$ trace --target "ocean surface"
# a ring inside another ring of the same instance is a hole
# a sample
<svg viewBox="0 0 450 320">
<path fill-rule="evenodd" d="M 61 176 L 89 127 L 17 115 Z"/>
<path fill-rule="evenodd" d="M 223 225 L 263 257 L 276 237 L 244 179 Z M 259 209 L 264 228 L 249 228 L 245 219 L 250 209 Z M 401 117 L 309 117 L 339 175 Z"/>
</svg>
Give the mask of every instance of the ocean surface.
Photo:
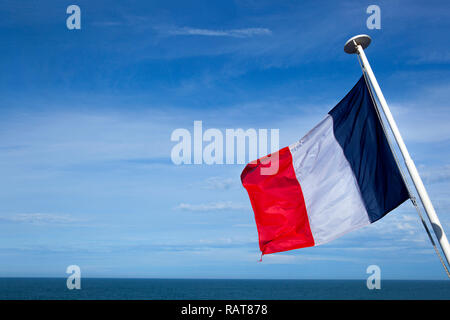
<svg viewBox="0 0 450 320">
<path fill-rule="evenodd" d="M 111 279 L 89 278 L 81 279 L 81 290 L 68 290 L 66 284 L 66 278 L 0 278 L 0 299 L 52 299 L 63 300 L 72 299 L 103 300 L 116 299 L 121 300 L 134 299 L 177 300 L 181 299 L 244 300 L 302 300 L 319 299 L 323 300 L 336 299 L 441 299 L 450 300 L 450 281 L 417 281 L 387 280 L 381 281 L 381 290 L 367 290 L 366 280 L 220 280 L 198 279 Z"/>
</svg>

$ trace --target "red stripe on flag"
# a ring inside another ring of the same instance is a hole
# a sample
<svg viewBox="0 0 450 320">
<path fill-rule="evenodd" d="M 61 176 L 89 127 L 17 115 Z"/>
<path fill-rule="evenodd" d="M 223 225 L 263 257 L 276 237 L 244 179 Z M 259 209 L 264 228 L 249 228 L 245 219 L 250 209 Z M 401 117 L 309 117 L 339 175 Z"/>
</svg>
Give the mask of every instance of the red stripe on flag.
<svg viewBox="0 0 450 320">
<path fill-rule="evenodd" d="M 301 187 L 296 177 L 292 162 L 292 156 L 288 146 L 273 154 L 270 158 L 271 162 L 269 163 L 265 160 L 258 159 L 256 164 L 251 162 L 246 166 L 241 175 L 242 184 L 248 192 L 255 216 L 259 237 L 259 242 L 260 250 L 265 254 L 284 251 L 306 247 L 314 246 L 314 241 L 309 224 L 306 207 Z M 271 175 L 261 175 L 261 168 L 273 166 L 278 166 L 278 173 Z"/>
</svg>

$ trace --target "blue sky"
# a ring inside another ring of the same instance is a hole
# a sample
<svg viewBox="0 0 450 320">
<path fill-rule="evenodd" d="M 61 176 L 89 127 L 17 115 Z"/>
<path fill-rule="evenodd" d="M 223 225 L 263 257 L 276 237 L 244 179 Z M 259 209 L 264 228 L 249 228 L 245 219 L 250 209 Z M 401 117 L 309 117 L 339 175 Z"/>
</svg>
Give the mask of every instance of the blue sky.
<svg viewBox="0 0 450 320">
<path fill-rule="evenodd" d="M 256 228 L 248 197 L 240 182 L 240 173 L 245 165 L 173 165 L 170 159 L 172 131 L 178 128 L 192 129 L 194 120 L 203 120 L 203 128 L 274 128 L 280 130 L 280 146 L 291 144 L 304 135 L 350 90 L 361 74 L 356 57 L 343 53 L 344 42 L 355 34 L 368 33 L 374 40 L 366 52 L 406 142 L 424 180 L 445 229 L 450 233 L 450 104 L 450 46 L 447 40 L 450 23 L 450 8 L 445 1 L 308 1 L 246 1 L 1 1 L 0 10 L 0 276 L 64 276 L 67 265 L 80 265 L 83 276 L 101 277 L 216 278 L 238 278 L 361 279 L 367 277 L 366 268 L 372 263 L 380 266 L 383 279 L 445 279 L 445 275 L 411 204 L 407 203 L 376 223 L 322 246 L 266 256 L 260 264 Z M 66 9 L 72 3 L 81 7 L 81 30 L 67 30 Z M 372 3 L 381 7 L 381 30 L 368 30 L 366 9 Z"/>
</svg>

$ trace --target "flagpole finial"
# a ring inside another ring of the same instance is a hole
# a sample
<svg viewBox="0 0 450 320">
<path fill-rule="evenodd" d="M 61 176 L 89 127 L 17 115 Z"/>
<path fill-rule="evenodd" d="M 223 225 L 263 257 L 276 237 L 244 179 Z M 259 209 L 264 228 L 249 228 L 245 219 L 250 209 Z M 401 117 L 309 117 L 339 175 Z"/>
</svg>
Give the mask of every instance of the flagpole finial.
<svg viewBox="0 0 450 320">
<path fill-rule="evenodd" d="M 363 34 L 359 35 L 357 35 L 351 38 L 345 43 L 344 50 L 346 53 L 351 54 L 357 53 L 357 45 L 361 45 L 363 49 L 367 48 L 371 42 L 371 40 L 370 36 Z"/>
</svg>

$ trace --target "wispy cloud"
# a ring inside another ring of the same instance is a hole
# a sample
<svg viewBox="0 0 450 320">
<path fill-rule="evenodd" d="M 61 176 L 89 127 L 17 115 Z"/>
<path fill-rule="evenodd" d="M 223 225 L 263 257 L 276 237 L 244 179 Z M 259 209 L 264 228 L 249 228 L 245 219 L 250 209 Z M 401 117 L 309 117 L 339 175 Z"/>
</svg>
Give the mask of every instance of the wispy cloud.
<svg viewBox="0 0 450 320">
<path fill-rule="evenodd" d="M 45 244 L 27 243 L 19 245 L 11 245 L 7 243 L 0 244 L 0 253 L 8 251 L 33 252 L 38 254 L 61 253 L 109 253 L 116 252 L 120 253 L 127 252 L 154 252 L 203 252 L 218 249 L 230 249 L 243 248 L 247 249 L 256 247 L 257 244 L 252 237 L 244 237 L 235 236 L 231 237 L 221 237 L 180 241 L 167 240 L 165 241 L 124 241 L 120 243 L 109 241 L 111 240 L 97 239 L 93 245 L 92 241 L 82 240 L 78 242 L 66 243 L 61 243 L 57 242 L 49 244 Z M 244 253 L 248 252 L 245 249 Z"/>
<path fill-rule="evenodd" d="M 450 62 L 450 52 L 443 52 L 434 51 L 430 52 L 423 52 L 418 55 L 409 61 L 409 63 L 414 64 L 428 64 L 428 63 L 432 64 L 436 63 L 437 64 L 445 64 L 449 62 Z"/>
<path fill-rule="evenodd" d="M 150 157 L 146 158 L 135 158 L 120 160 L 116 161 L 122 163 L 127 163 L 133 165 L 141 165 L 145 166 L 150 165 L 173 165 L 173 163 L 169 157 Z"/>
<path fill-rule="evenodd" d="M 203 36 L 225 37 L 246 38 L 256 36 L 272 35 L 272 31 L 267 28 L 247 28 L 237 29 L 221 30 L 203 29 L 188 27 L 182 27 L 180 28 L 174 28 L 166 30 L 165 34 L 166 33 L 170 35 L 180 35 Z"/>
<path fill-rule="evenodd" d="M 428 167 L 422 168 L 424 169 L 419 168 L 421 175 L 422 179 L 427 183 L 435 183 L 446 182 L 450 181 L 450 165 L 444 165 L 446 166 L 442 166 L 433 168 L 426 168 Z"/>
<path fill-rule="evenodd" d="M 235 210 L 248 209 L 248 205 L 247 205 L 236 203 L 229 201 L 225 202 L 214 202 L 199 204 L 180 203 L 176 208 L 179 209 L 189 211 L 214 211 L 231 210 Z"/>
<path fill-rule="evenodd" d="M 448 124 L 450 120 L 449 112 L 450 84 L 444 73 L 438 78 L 434 73 L 427 70 L 417 68 L 417 70 L 400 72 L 393 74 L 391 79 L 392 83 L 401 83 L 397 90 L 403 93 L 401 97 L 389 103 L 390 108 L 407 143 L 410 141 L 422 143 L 431 143 L 442 142 L 450 140 L 450 127 Z"/>
<path fill-rule="evenodd" d="M 0 217 L 0 221 L 16 223 L 35 224 L 41 225 L 42 224 L 68 224 L 81 221 L 77 219 L 65 214 L 58 214 L 36 213 L 21 213 L 23 214 L 5 215 Z"/>
<path fill-rule="evenodd" d="M 313 261 L 329 261 L 350 262 L 357 262 L 361 261 L 361 259 L 349 257 L 340 256 L 332 255 L 311 255 L 301 254 L 297 253 L 296 255 L 292 254 L 279 254 L 265 255 L 261 260 L 266 264 L 296 264 L 307 263 Z"/>
<path fill-rule="evenodd" d="M 419 246 L 423 248 L 429 248 L 429 241 L 418 216 L 412 209 L 405 207 L 397 209 L 398 212 L 389 214 L 382 219 L 371 225 L 348 234 L 348 235 L 329 244 L 330 248 L 336 246 L 342 249 L 347 249 L 352 250 L 355 248 L 370 248 L 376 250 L 375 248 L 385 248 L 380 250 L 385 250 L 398 246 L 415 250 Z M 400 213 L 406 209 L 409 213 Z"/>
<path fill-rule="evenodd" d="M 206 189 L 215 190 L 226 190 L 231 188 L 235 182 L 236 180 L 231 178 L 217 177 L 211 177 L 205 180 L 205 187 Z"/>
</svg>

